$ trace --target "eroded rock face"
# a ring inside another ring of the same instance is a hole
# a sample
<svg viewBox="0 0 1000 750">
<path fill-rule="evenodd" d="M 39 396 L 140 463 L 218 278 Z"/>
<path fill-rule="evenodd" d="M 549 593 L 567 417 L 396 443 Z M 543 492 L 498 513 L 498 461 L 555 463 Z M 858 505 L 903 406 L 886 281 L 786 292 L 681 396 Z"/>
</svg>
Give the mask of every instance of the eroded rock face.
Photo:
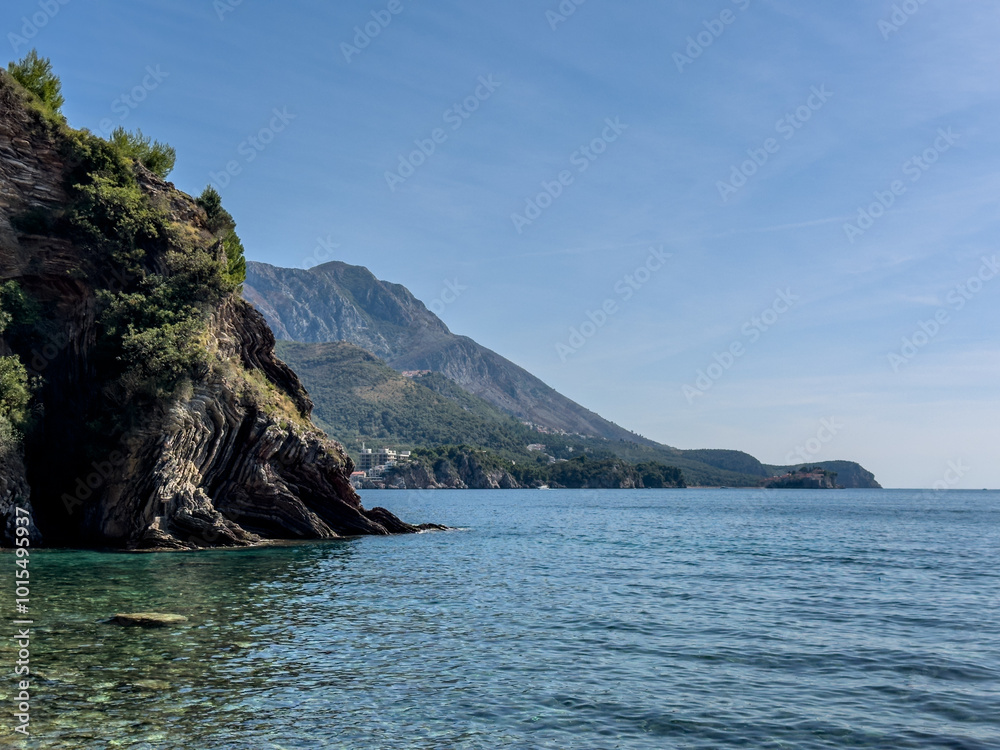
<svg viewBox="0 0 1000 750">
<path fill-rule="evenodd" d="M 20 454 L 13 451 L 0 452 L 0 521 L 3 525 L 0 529 L 0 546 L 15 546 L 18 536 L 25 536 L 28 540 L 27 545 L 23 543 L 19 546 L 31 546 L 40 544 L 41 536 L 35 524 L 30 499 L 30 490 L 27 480 L 23 460 Z M 16 529 L 21 525 L 27 530 L 18 535 Z M 24 519 L 19 522 L 18 517 Z"/>
<path fill-rule="evenodd" d="M 50 328 L 46 339 L 11 346 L 39 383 L 35 396 L 36 423 L 21 455 L 0 456 L 0 529 L 9 544 L 14 505 L 32 509 L 32 536 L 37 542 L 39 529 L 47 544 L 178 549 L 252 544 L 263 539 L 328 539 L 346 535 L 405 533 L 419 530 L 381 509 L 365 510 L 348 480 L 353 464 L 341 447 L 312 425 L 310 400 L 296 375 L 274 355 L 274 337 L 261 315 L 233 294 L 213 313 L 202 338 L 213 363 L 205 372 L 194 372 L 184 386 L 151 406 L 118 402 L 95 381 L 98 301 L 94 279 L 101 276 L 94 257 L 70 238 L 29 233 L 16 217 L 60 210 L 67 201 L 68 158 L 61 134 L 24 106 L 5 74 L 0 73 L 0 282 L 14 279 L 44 308 Z M 143 193 L 163 210 L 174 228 L 199 242 L 212 242 L 203 211 L 191 198 L 137 165 L 136 175 Z M 121 409 L 132 427 L 109 439 L 109 448 L 92 446 L 94 415 L 102 409 Z M 170 245 L 147 251 L 166 253 Z M 0 352 L 10 343 L 0 336 Z"/>
<path fill-rule="evenodd" d="M 412 461 L 399 466 L 385 485 L 389 488 L 414 489 L 517 489 L 522 487 L 506 470 L 485 470 L 474 456 L 461 454 L 453 460 L 439 460 L 431 470 L 421 462 Z"/>
</svg>

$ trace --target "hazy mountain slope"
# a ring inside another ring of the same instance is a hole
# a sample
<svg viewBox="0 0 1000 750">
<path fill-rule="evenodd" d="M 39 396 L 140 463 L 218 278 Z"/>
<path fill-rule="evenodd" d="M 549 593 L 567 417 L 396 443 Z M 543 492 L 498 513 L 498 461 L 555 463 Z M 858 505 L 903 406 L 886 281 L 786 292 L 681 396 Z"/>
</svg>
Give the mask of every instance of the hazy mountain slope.
<svg viewBox="0 0 1000 750">
<path fill-rule="evenodd" d="M 635 463 L 656 462 L 682 469 L 689 485 L 756 486 L 769 472 L 753 457 L 739 451 L 713 450 L 683 451 L 666 447 L 614 440 L 566 435 L 540 434 L 481 398 L 467 392 L 437 372 L 408 379 L 363 349 L 345 342 L 311 344 L 282 341 L 276 347 L 277 354 L 294 369 L 308 389 L 315 404 L 314 420 L 331 434 L 335 434 L 355 456 L 363 441 L 373 446 L 408 448 L 462 445 L 488 449 L 513 460 L 533 460 L 543 453 L 527 451 L 528 444 L 543 443 L 545 453 L 566 460 L 586 454 L 594 457 L 613 456 Z"/>
<path fill-rule="evenodd" d="M 712 466 L 716 468 L 761 478 L 773 475 L 760 461 L 748 454 L 739 451 L 715 449 L 697 449 L 680 451 L 685 458 Z"/>
<path fill-rule="evenodd" d="M 277 344 L 276 353 L 302 377 L 316 406 L 314 417 L 320 425 L 340 438 L 348 449 L 356 451 L 362 443 L 408 447 L 465 444 L 506 452 L 523 453 L 535 434 L 513 417 L 500 412 L 486 402 L 461 390 L 466 404 L 472 402 L 473 408 L 462 405 L 400 374 L 366 351 L 347 342 L 307 344 L 282 341 Z"/>
<path fill-rule="evenodd" d="M 463 443 L 514 454 L 523 451 L 528 443 L 544 443 L 550 455 L 570 459 L 583 450 L 595 455 L 614 455 L 635 463 L 653 461 L 682 468 L 689 485 L 754 486 L 783 467 L 767 467 L 751 455 L 735 450 L 682 450 L 661 445 L 620 428 L 559 394 L 526 371 L 466 337 L 456 336 L 403 286 L 378 280 L 366 269 L 335 261 L 309 270 L 286 269 L 250 261 L 243 295 L 264 314 L 279 338 L 301 343 L 279 342 L 278 352 L 304 380 L 316 404 L 316 420 L 354 449 L 366 438 L 411 446 Z M 871 486 L 868 471 L 843 461 L 854 469 L 816 463 L 841 473 L 837 480 L 846 486 Z M 541 434 L 511 419 L 510 416 L 574 435 Z M 408 381 L 373 357 L 379 357 L 397 370 L 429 370 L 433 372 Z M 347 342 L 375 356 L 363 357 L 356 348 L 330 344 Z M 430 390 L 445 400 L 432 399 Z"/>
<path fill-rule="evenodd" d="M 367 269 L 336 261 L 307 270 L 282 268 L 250 261 L 243 295 L 264 314 L 277 338 L 310 343 L 348 341 L 387 361 L 396 370 L 431 370 L 442 373 L 470 392 L 523 420 L 566 432 L 653 443 L 612 423 L 568 399 L 520 367 L 469 338 L 456 335 L 404 287 L 376 279 Z"/>
</svg>

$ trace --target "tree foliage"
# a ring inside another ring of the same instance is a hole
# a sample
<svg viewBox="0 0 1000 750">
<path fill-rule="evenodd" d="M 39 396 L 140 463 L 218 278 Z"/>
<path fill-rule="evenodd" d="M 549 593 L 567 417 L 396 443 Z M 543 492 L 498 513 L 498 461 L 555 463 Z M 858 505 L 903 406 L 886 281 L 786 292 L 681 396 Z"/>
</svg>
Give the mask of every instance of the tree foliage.
<svg viewBox="0 0 1000 750">
<path fill-rule="evenodd" d="M 8 73 L 27 90 L 36 96 L 43 105 L 53 114 L 59 114 L 64 101 L 61 91 L 61 80 L 53 74 L 51 62 L 48 58 L 41 58 L 34 48 L 19 61 L 10 63 L 8 67 Z"/>
<path fill-rule="evenodd" d="M 31 396 L 27 371 L 17 355 L 0 356 L 0 450 L 4 450 L 17 440 L 16 430 L 24 425 L 28 416 L 28 406 Z M 18 330 L 30 325 L 37 316 L 37 303 L 21 289 L 19 284 L 13 280 L 0 285 L 0 334 L 17 334 Z"/>
<path fill-rule="evenodd" d="M 679 487 L 685 486 L 683 472 L 679 468 L 654 462 L 644 462 L 636 465 L 636 469 L 645 488 L 656 488 Z"/>
<path fill-rule="evenodd" d="M 232 216 L 222 205 L 222 199 L 220 194 L 212 185 L 208 185 L 196 200 L 197 204 L 206 212 L 208 229 L 214 233 L 235 229 L 235 222 Z"/>
<path fill-rule="evenodd" d="M 222 241 L 227 260 L 227 274 L 231 282 L 236 285 L 242 284 L 246 277 L 246 264 L 244 246 L 235 231 L 236 223 L 232 216 L 222 205 L 221 196 L 213 186 L 209 185 L 195 201 L 206 211 L 208 229 L 217 235 L 222 235 Z"/>
<path fill-rule="evenodd" d="M 126 130 L 121 126 L 114 130 L 109 138 L 111 145 L 122 155 L 128 158 L 141 163 L 152 172 L 165 179 L 173 169 L 176 161 L 176 150 L 167 144 L 152 140 L 137 129 L 134 133 Z"/>
<path fill-rule="evenodd" d="M 633 465 L 619 458 L 610 457 L 600 458 L 580 456 L 572 460 L 550 463 L 540 457 L 509 460 L 492 451 L 463 445 L 446 445 L 414 449 L 408 463 L 422 464 L 429 474 L 441 481 L 444 477 L 461 476 L 464 468 L 474 466 L 485 472 L 507 471 L 521 486 L 537 486 L 544 484 L 573 489 L 617 488 L 623 487 L 660 488 L 685 487 L 683 473 L 677 468 L 655 463 Z M 407 472 L 406 461 L 386 473 L 390 481 L 397 475 Z"/>
<path fill-rule="evenodd" d="M 187 253 L 170 251 L 166 253 L 163 273 L 146 275 L 127 291 L 102 291 L 99 296 L 104 309 L 100 317 L 102 326 L 101 347 L 106 356 L 117 361 L 123 374 L 128 373 L 131 379 L 146 383 L 153 396 L 168 391 L 183 377 L 208 367 L 209 360 L 205 346 L 200 337 L 206 316 L 233 290 L 222 263 L 204 252 Z"/>
<path fill-rule="evenodd" d="M 27 418 L 27 407 L 30 397 L 27 372 L 19 358 L 15 356 L 2 356 L 0 360 L 0 420 L 2 428 L 0 438 L 6 441 L 10 436 L 10 427 L 20 427 Z M 31 299 L 26 296 L 16 281 L 9 281 L 0 286 L 0 334 L 5 333 L 10 327 L 24 325 L 26 316 L 35 314 Z"/>
<path fill-rule="evenodd" d="M 227 259 L 227 276 L 231 282 L 237 285 L 242 284 L 246 278 L 246 264 L 244 247 L 240 239 L 234 230 L 230 230 L 223 240 L 223 247 L 225 251 Z"/>
<path fill-rule="evenodd" d="M 23 364 L 17 356 L 2 356 L 0 360 L 0 417 L 15 427 L 20 427 L 26 421 L 28 414 L 28 404 L 30 400 L 30 392 L 27 372 Z"/>
<path fill-rule="evenodd" d="M 70 222 L 78 237 L 93 249 L 101 251 L 105 257 L 134 271 L 135 265 L 162 237 L 164 220 L 150 205 L 134 180 L 123 180 L 105 173 L 91 173 L 87 183 L 76 185 L 76 198 L 69 214 Z"/>
</svg>

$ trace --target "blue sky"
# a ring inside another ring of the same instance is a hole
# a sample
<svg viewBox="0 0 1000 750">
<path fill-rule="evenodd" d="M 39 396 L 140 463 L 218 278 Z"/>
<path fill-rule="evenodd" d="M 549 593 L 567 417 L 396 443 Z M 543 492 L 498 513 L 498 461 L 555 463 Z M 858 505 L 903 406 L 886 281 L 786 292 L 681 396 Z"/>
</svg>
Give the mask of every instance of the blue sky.
<svg viewBox="0 0 1000 750">
<path fill-rule="evenodd" d="M 191 194 L 216 181 L 252 260 L 303 267 L 331 258 L 366 266 L 381 278 L 404 284 L 437 310 L 453 331 L 474 337 L 609 419 L 673 446 L 742 448 L 769 463 L 843 458 L 861 461 L 888 487 L 1000 487 L 998 368 L 1000 148 L 1000 6 L 987 0 L 811 3 L 777 0 L 521 2 L 309 2 L 8 0 L 0 16 L 11 60 L 35 45 L 62 77 L 70 123 L 96 131 L 120 124 L 171 143 L 179 153 L 172 181 Z M 355 39 L 367 23 L 378 35 Z"/>
</svg>

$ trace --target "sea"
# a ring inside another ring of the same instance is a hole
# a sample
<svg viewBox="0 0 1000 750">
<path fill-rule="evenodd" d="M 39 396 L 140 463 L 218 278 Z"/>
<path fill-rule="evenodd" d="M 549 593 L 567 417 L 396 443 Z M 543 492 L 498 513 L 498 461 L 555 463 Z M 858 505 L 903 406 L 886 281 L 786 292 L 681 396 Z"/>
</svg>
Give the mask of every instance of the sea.
<svg viewBox="0 0 1000 750">
<path fill-rule="evenodd" d="M 31 551 L 30 738 L 17 735 L 14 632 L 14 554 L 0 554 L 4 629 L 0 657 L 0 747 L 157 750 L 424 749 L 701 749 L 1000 748 L 1000 492 L 975 491 L 690 489 L 621 491 L 391 491 L 362 493 L 366 506 L 384 506 L 409 521 L 446 523 L 450 531 L 227 551 L 145 554 L 93 551 Z M 116 613 L 144 611 L 185 615 L 188 622 L 163 629 L 125 628 L 106 622 Z"/>
</svg>

